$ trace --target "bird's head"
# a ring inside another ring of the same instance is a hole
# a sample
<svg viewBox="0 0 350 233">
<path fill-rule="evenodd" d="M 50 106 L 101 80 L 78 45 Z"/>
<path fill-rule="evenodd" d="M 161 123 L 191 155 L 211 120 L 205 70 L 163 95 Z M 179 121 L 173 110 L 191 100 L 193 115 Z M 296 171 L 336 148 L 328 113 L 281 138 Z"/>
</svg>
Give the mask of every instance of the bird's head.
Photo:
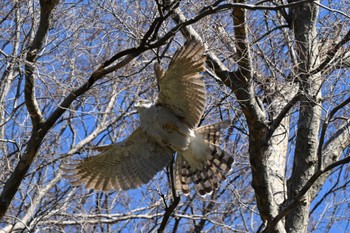
<svg viewBox="0 0 350 233">
<path fill-rule="evenodd" d="M 140 100 L 137 100 L 135 104 L 135 108 L 139 111 L 141 109 L 146 109 L 150 108 L 153 104 L 151 101 L 143 99 L 138 99 Z"/>
</svg>

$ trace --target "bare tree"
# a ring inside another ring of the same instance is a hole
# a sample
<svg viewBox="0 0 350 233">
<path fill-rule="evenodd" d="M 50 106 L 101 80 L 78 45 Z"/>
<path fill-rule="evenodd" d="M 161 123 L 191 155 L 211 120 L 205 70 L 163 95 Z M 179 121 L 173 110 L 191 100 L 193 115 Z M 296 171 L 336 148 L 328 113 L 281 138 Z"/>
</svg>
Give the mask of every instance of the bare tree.
<svg viewBox="0 0 350 233">
<path fill-rule="evenodd" d="M 0 226 L 4 232 L 57 232 L 75 231 L 100 232 L 136 231 L 197 232 L 327 232 L 337 228 L 341 232 L 349 231 L 349 194 L 350 96 L 349 69 L 350 63 L 349 40 L 350 5 L 348 1 L 328 1 L 325 6 L 319 0 L 283 1 L 169 1 L 78 1 L 67 2 L 54 0 L 5 1 L 0 2 L 0 72 L 0 188 Z M 92 156 L 89 147 L 119 141 L 128 136 L 137 125 L 138 117 L 133 107 L 134 99 L 140 96 L 153 100 L 158 91 L 151 64 L 155 59 L 167 64 L 174 51 L 188 39 L 193 37 L 205 43 L 208 60 L 204 77 L 208 92 L 208 104 L 201 123 L 210 123 L 229 118 L 234 121 L 222 143 L 235 159 L 233 169 L 218 189 L 210 195 L 202 197 L 193 190 L 189 196 L 178 196 L 173 190 L 171 179 L 171 164 L 148 184 L 136 190 L 103 193 L 86 190 L 82 187 L 71 187 L 62 176 L 61 164 L 68 160 Z"/>
</svg>

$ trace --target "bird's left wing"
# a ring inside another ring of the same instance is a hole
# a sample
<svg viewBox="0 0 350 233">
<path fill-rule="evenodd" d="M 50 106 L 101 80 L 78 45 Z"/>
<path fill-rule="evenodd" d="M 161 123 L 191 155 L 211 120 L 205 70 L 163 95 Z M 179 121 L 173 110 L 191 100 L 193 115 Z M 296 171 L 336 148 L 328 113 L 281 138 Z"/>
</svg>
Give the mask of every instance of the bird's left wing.
<svg viewBox="0 0 350 233">
<path fill-rule="evenodd" d="M 65 164 L 62 168 L 65 172 L 65 177 L 71 180 L 71 184 L 77 186 L 83 184 L 89 189 L 108 191 L 112 189 L 119 190 L 123 190 L 132 189 L 149 182 L 155 175 L 171 161 L 173 152 L 169 149 L 161 146 L 153 140 L 139 127 L 126 139 L 120 143 L 94 148 L 96 150 L 102 152 L 96 156 L 87 158 L 75 164 Z"/>
<path fill-rule="evenodd" d="M 166 72 L 163 71 L 157 63 L 155 66 L 155 71 L 160 89 L 159 97 L 156 104 L 164 106 L 171 110 L 176 115 L 187 123 L 190 128 L 194 128 L 199 122 L 203 114 L 206 102 L 206 91 L 204 82 L 200 78 L 201 76 L 199 72 L 204 71 L 206 58 L 204 54 L 204 46 L 199 42 L 195 40 L 190 40 L 182 48 L 177 51 L 172 59 Z"/>
</svg>

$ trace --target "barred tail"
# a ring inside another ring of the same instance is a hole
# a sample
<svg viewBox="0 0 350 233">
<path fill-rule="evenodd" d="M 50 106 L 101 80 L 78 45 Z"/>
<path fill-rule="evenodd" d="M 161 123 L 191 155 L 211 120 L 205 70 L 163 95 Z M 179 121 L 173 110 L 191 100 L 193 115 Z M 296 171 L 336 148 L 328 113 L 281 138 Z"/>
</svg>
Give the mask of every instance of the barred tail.
<svg viewBox="0 0 350 233">
<path fill-rule="evenodd" d="M 196 129 L 195 132 L 197 134 L 203 135 L 205 140 L 211 143 L 211 144 L 218 145 L 221 139 L 222 135 L 222 131 L 230 126 L 231 122 L 230 120 L 226 120 L 214 124 L 208 125 L 203 126 Z"/>
<path fill-rule="evenodd" d="M 223 150 L 218 146 L 221 130 L 228 127 L 230 121 L 225 121 L 215 124 L 201 127 L 195 130 L 196 132 L 204 136 L 204 140 L 208 143 L 209 151 L 205 158 L 204 163 L 201 169 L 195 168 L 187 161 L 185 156 L 180 153 L 177 155 L 175 167 L 175 186 L 176 190 L 181 190 L 186 195 L 188 195 L 190 191 L 190 182 L 193 182 L 200 195 L 204 195 L 209 193 L 218 188 L 218 180 L 225 180 L 225 175 L 231 168 L 232 164 L 234 161 L 233 157 Z"/>
</svg>

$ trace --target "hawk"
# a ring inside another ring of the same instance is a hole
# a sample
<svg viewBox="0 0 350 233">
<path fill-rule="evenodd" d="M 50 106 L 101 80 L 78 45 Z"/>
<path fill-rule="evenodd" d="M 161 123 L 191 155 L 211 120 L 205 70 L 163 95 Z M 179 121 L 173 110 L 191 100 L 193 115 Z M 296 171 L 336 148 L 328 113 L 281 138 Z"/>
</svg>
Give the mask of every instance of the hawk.
<svg viewBox="0 0 350 233">
<path fill-rule="evenodd" d="M 230 125 L 230 120 L 200 127 L 197 126 L 203 114 L 206 102 L 206 92 L 205 85 L 201 78 L 200 72 L 204 72 L 206 59 L 204 46 L 196 40 L 190 40 L 183 47 L 176 51 L 166 71 L 165 72 L 157 62 L 154 68 L 160 90 L 159 95 L 155 103 L 145 100 L 138 101 L 135 106 L 140 116 L 140 125 L 127 139 L 115 144 L 92 148 L 100 152 L 97 156 L 87 158 L 77 163 L 66 164 L 64 168 L 66 175 L 70 180 L 72 185 L 78 185 L 85 184 L 90 189 L 107 191 L 112 189 L 117 190 L 126 190 L 136 188 L 148 182 L 171 161 L 176 151 L 176 156 L 174 172 L 174 179 L 175 189 L 187 195 L 190 191 L 190 184 L 192 180 L 200 195 L 208 194 L 218 187 L 218 180 L 225 180 L 225 173 L 229 171 L 234 159 L 226 152 L 219 147 L 219 143 L 221 132 Z"/>
</svg>

